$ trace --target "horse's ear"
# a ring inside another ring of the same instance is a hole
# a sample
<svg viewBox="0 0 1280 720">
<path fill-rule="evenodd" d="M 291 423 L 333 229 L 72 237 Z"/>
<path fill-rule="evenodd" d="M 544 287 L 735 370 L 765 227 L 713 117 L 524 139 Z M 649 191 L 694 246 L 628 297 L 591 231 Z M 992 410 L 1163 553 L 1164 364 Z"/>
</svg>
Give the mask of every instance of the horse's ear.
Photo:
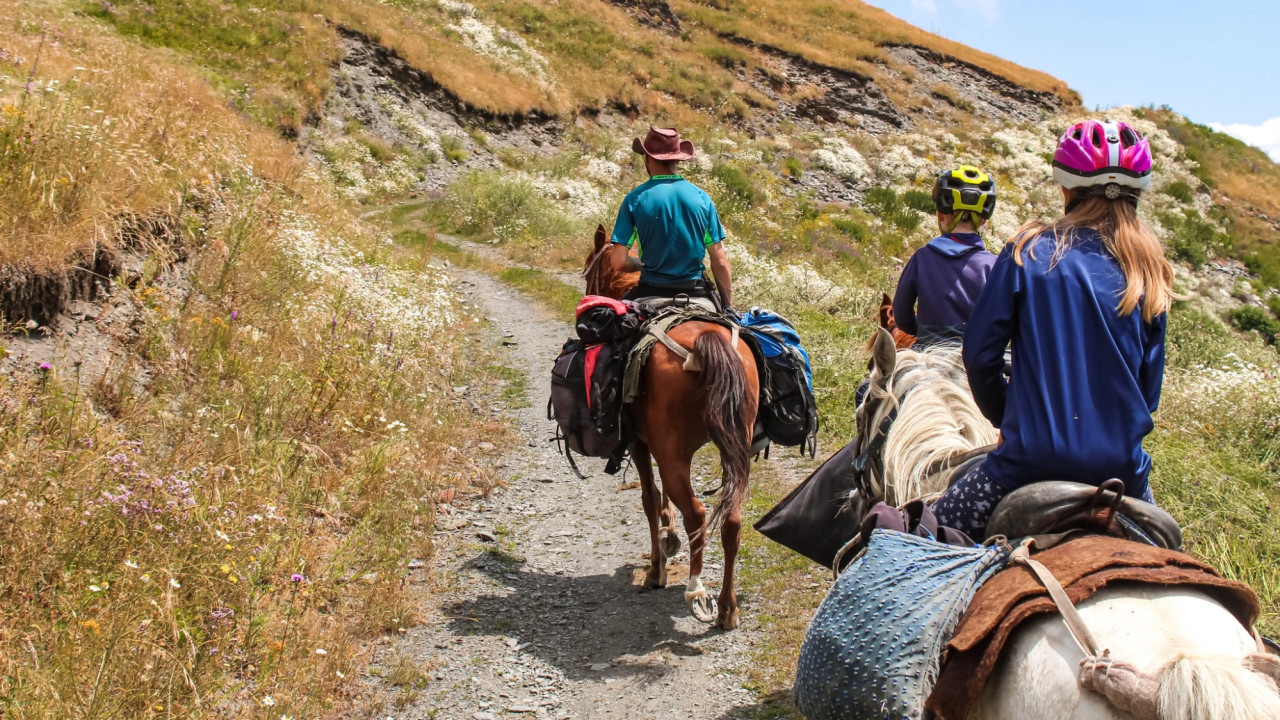
<svg viewBox="0 0 1280 720">
<path fill-rule="evenodd" d="M 594 247 L 596 251 L 599 251 L 605 244 L 608 238 L 608 234 L 603 224 L 599 224 L 594 237 Z"/>
<path fill-rule="evenodd" d="M 896 344 L 891 334 L 883 328 L 878 328 L 872 349 L 872 358 L 874 369 L 879 372 L 879 377 L 886 378 L 893 373 L 896 366 L 897 354 Z"/>
<path fill-rule="evenodd" d="M 893 323 L 893 301 L 887 292 L 881 292 L 881 327 L 890 331 L 897 326 Z"/>
</svg>

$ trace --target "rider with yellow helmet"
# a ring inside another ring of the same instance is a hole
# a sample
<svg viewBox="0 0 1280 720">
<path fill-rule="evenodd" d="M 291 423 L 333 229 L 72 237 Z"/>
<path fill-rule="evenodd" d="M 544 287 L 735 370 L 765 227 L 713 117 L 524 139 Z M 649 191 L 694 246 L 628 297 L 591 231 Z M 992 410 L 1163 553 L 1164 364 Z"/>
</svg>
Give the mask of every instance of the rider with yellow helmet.
<svg viewBox="0 0 1280 720">
<path fill-rule="evenodd" d="M 917 336 L 918 345 L 961 339 L 971 313 L 996 258 L 988 251 L 978 232 L 994 213 L 997 197 L 996 183 L 988 174 L 972 166 L 964 165 L 956 169 L 943 171 L 936 176 L 932 195 L 941 234 L 915 253 L 908 262 L 900 278 L 893 304 L 894 318 L 900 330 Z"/>
</svg>

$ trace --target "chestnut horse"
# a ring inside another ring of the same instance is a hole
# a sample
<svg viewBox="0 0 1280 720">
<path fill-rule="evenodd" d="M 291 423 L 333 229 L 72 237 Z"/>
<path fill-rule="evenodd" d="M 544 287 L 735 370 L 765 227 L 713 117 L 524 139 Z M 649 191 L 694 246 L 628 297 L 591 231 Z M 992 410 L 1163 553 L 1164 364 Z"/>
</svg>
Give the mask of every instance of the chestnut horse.
<svg viewBox="0 0 1280 720">
<path fill-rule="evenodd" d="M 741 531 L 741 505 L 747 492 L 750 467 L 750 447 L 759 397 L 759 381 L 753 352 L 741 339 L 731 348 L 731 332 L 719 324 L 689 321 L 670 330 L 669 337 L 698 357 L 702 370 L 684 370 L 684 360 L 659 342 L 654 346 L 642 373 L 643 392 L 628 408 L 636 435 L 629 449 L 641 483 L 643 505 L 648 521 L 651 541 L 650 562 L 643 585 L 647 590 L 667 586 L 667 561 L 681 546 L 674 513 L 678 507 L 690 543 L 690 566 L 684 599 L 694 617 L 729 631 L 740 624 L 733 578 Z M 606 232 L 601 225 L 583 270 L 588 292 L 618 299 L 638 283 L 638 273 L 616 273 L 609 262 Z M 697 497 L 691 481 L 691 463 L 695 452 L 709 441 L 719 448 L 724 483 L 720 498 L 708 520 L 703 504 Z M 712 599 L 700 580 L 707 532 L 720 527 L 724 554 L 723 580 L 718 602 Z M 662 487 L 655 482 L 651 461 L 657 462 Z"/>
<path fill-rule="evenodd" d="M 894 341 L 896 349 L 909 349 L 915 344 L 916 337 L 899 329 L 894 318 L 892 298 L 886 293 L 882 293 L 882 300 L 879 313 L 879 326 L 890 333 Z M 866 345 L 869 351 L 872 347 L 877 336 L 873 335 Z"/>
</svg>

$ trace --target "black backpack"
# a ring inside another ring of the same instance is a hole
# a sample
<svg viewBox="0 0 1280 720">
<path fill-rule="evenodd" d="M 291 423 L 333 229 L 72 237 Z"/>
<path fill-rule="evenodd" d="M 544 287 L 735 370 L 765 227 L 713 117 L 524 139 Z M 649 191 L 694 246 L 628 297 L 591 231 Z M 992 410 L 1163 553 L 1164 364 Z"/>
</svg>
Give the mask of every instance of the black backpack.
<svg viewBox="0 0 1280 720">
<path fill-rule="evenodd" d="M 551 393 L 548 405 L 548 418 L 557 421 L 557 440 L 575 472 L 581 477 L 571 453 L 592 457 L 620 459 L 625 447 L 621 418 L 622 381 L 625 357 L 619 357 L 618 348 L 611 344 L 586 345 L 576 338 L 565 342 L 552 370 Z M 592 371 L 588 379 L 588 365 Z"/>
<path fill-rule="evenodd" d="M 818 427 L 818 416 L 816 404 L 808 385 L 808 380 L 803 361 L 791 348 L 787 348 L 782 354 L 765 359 L 769 366 L 769 388 L 770 400 L 764 414 L 764 431 L 771 441 L 783 446 L 801 446 L 801 452 L 808 452 L 812 455 L 816 451 L 815 440 Z"/>
<path fill-rule="evenodd" d="M 768 384 L 761 392 L 768 402 L 761 407 L 760 417 L 764 432 L 771 442 L 784 446 L 800 446 L 802 453 L 807 452 L 812 456 L 816 450 L 816 437 L 819 424 L 817 406 L 811 388 L 809 361 L 793 325 L 786 319 L 768 310 L 753 308 L 741 317 L 741 325 L 751 332 L 767 367 L 763 375 Z"/>
</svg>

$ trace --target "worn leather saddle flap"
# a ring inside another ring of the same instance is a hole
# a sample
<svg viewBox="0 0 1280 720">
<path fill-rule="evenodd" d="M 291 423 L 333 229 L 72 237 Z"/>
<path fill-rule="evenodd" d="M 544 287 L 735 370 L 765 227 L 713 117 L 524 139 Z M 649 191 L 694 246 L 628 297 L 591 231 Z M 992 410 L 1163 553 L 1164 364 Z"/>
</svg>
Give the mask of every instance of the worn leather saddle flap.
<svg viewBox="0 0 1280 720">
<path fill-rule="evenodd" d="M 1000 502 L 987 525 L 987 537 L 1001 535 L 1013 539 L 1035 535 L 1052 534 L 1077 529 L 1135 539 L 1135 528 L 1159 547 L 1175 550 L 1182 548 L 1182 536 L 1178 522 L 1164 510 L 1152 504 L 1124 495 L 1122 481 L 1110 480 L 1099 486 L 1063 481 L 1046 481 L 1033 483 L 1012 492 Z"/>
<path fill-rule="evenodd" d="M 1206 592 L 1236 617 L 1245 628 L 1252 628 L 1260 613 L 1260 603 L 1253 591 L 1244 584 L 1223 578 L 1211 567 L 1183 553 L 1107 536 L 1082 536 L 1036 554 L 1036 558 L 1053 572 L 1073 603 L 1081 603 L 1108 585 L 1117 582 L 1138 582 L 1151 585 L 1189 586 Z M 945 665 L 926 705 L 943 719 L 964 719 L 980 696 L 1007 640 L 1023 621 L 1038 615 L 1058 611 L 1043 586 L 1028 568 L 1010 565 L 982 586 L 975 596 L 947 646 Z"/>
</svg>

